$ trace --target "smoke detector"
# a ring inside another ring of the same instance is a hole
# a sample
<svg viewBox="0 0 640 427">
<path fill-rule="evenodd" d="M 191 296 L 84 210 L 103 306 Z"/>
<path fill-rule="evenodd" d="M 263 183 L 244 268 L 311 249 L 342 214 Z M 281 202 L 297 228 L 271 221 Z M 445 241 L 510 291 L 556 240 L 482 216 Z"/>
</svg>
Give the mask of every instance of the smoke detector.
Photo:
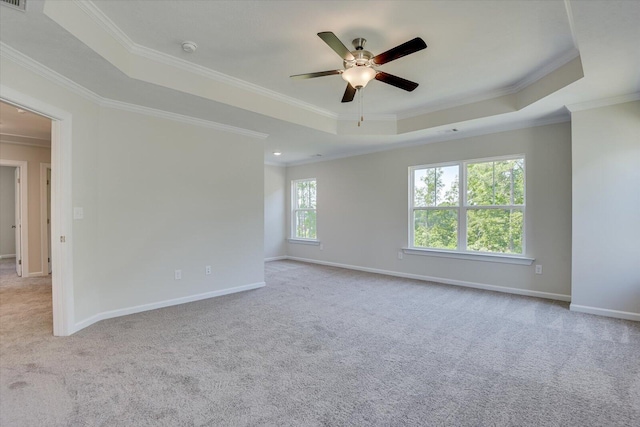
<svg viewBox="0 0 640 427">
<path fill-rule="evenodd" d="M 190 41 L 186 41 L 182 43 L 182 48 L 185 52 L 190 53 L 191 53 L 195 52 L 197 48 L 197 44 L 194 42 Z"/>
</svg>

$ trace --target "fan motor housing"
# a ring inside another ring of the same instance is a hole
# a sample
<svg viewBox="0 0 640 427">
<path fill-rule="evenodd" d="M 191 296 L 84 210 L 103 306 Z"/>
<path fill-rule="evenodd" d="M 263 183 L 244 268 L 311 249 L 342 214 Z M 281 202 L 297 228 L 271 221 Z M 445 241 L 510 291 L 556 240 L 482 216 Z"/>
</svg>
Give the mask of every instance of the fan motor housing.
<svg viewBox="0 0 640 427">
<path fill-rule="evenodd" d="M 355 59 L 356 60 L 351 61 L 344 60 L 344 64 L 345 68 L 350 68 L 354 66 L 372 66 L 373 64 L 371 60 L 374 56 L 371 52 L 364 50 L 355 50 L 351 52 Z"/>
<path fill-rule="evenodd" d="M 355 59 L 353 60 L 344 60 L 344 68 L 351 68 L 355 66 L 365 66 L 370 67 L 374 65 L 371 60 L 374 56 L 370 51 L 364 50 L 364 46 L 366 43 L 366 39 L 362 38 L 357 38 L 352 41 L 352 45 L 354 46 L 355 50 L 350 52 Z"/>
</svg>

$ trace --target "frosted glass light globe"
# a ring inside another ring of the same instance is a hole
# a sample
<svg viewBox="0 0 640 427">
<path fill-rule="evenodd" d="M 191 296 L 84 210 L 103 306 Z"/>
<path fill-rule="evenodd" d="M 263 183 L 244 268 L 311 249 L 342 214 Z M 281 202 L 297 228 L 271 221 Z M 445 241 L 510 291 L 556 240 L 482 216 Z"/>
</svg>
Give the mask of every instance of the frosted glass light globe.
<svg viewBox="0 0 640 427">
<path fill-rule="evenodd" d="M 365 66 L 355 66 L 344 71 L 341 76 L 345 81 L 349 82 L 352 87 L 357 89 L 365 87 L 369 81 L 370 81 L 376 76 L 376 72 L 373 68 Z"/>
</svg>

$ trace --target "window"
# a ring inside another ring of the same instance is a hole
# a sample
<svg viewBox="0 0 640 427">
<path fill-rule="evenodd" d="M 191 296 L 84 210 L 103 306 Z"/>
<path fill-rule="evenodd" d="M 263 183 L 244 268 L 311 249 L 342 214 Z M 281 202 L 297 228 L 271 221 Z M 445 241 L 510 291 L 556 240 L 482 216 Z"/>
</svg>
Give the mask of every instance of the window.
<svg viewBox="0 0 640 427">
<path fill-rule="evenodd" d="M 292 238 L 297 239 L 317 240 L 316 215 L 316 178 L 312 179 L 307 179 L 292 181 Z"/>
<path fill-rule="evenodd" d="M 525 178 L 524 156 L 507 158 L 478 160 L 435 165 L 410 167 L 410 240 L 412 248 L 439 249 L 455 251 L 512 254 L 524 255 Z"/>
</svg>

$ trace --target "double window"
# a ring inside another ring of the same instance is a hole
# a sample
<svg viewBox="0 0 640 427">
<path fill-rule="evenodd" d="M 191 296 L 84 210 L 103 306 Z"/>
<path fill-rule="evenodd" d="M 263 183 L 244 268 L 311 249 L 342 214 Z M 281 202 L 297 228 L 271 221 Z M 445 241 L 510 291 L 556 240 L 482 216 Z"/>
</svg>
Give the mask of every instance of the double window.
<svg viewBox="0 0 640 427">
<path fill-rule="evenodd" d="M 292 230 L 291 234 L 292 238 L 296 239 L 317 240 L 316 213 L 316 178 L 312 179 L 305 179 L 292 181 Z"/>
<path fill-rule="evenodd" d="M 432 165 L 410 167 L 410 246 L 414 248 L 437 249 L 468 252 L 482 252 L 512 254 L 524 254 L 525 180 L 525 169 L 524 156 L 488 159 Z"/>
</svg>

